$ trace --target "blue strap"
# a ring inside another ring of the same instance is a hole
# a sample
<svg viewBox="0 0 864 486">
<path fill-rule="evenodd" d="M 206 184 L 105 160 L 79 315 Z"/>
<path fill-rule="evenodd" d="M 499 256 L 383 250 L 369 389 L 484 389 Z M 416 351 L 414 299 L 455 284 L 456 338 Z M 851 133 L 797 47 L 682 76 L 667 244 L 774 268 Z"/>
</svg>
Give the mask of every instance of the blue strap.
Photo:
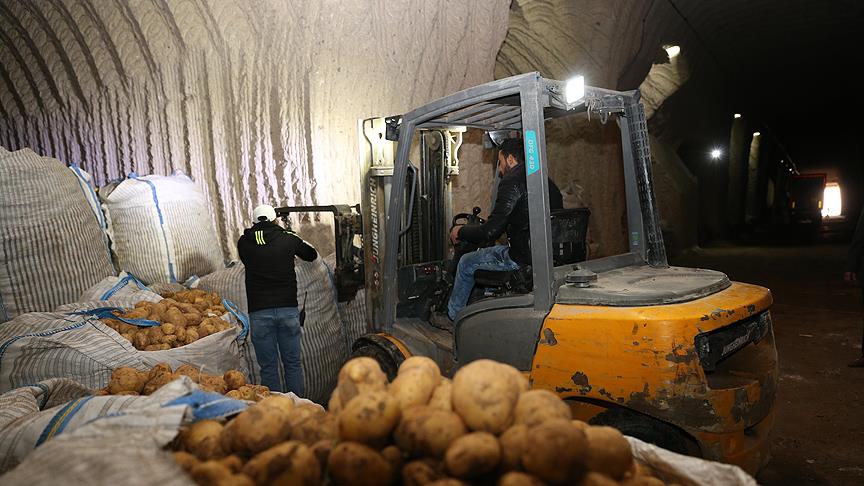
<svg viewBox="0 0 864 486">
<path fill-rule="evenodd" d="M 113 313 L 113 311 L 124 311 L 124 309 L 116 307 L 102 307 L 93 309 L 77 311 L 68 313 L 70 315 L 81 315 L 94 316 L 100 319 L 114 319 L 133 325 L 141 327 L 153 327 L 161 325 L 161 323 L 157 321 L 144 319 L 131 319 L 118 316 Z"/>
<path fill-rule="evenodd" d="M 238 341 L 244 339 L 248 334 L 250 327 L 248 316 L 237 308 L 235 304 L 227 299 L 222 299 L 222 305 L 230 312 L 241 322 L 242 328 L 241 332 L 237 338 Z"/>
<path fill-rule="evenodd" d="M 71 401 L 64 406 L 54 415 L 40 435 L 35 445 L 37 447 L 47 440 L 61 433 L 69 423 L 74 416 L 93 396 L 87 396 Z"/>
<path fill-rule="evenodd" d="M 189 406 L 192 410 L 193 417 L 195 421 L 206 419 L 213 419 L 225 417 L 241 412 L 248 407 L 246 402 L 228 397 L 217 393 L 207 392 L 196 390 L 188 394 L 177 398 L 166 403 L 162 407 L 181 405 Z"/>
<path fill-rule="evenodd" d="M 164 219 L 159 202 L 155 185 L 149 180 L 139 178 L 136 173 L 131 172 L 128 178 L 146 183 L 150 187 L 154 204 L 155 204 L 160 224 L 160 228 L 162 232 L 163 241 L 165 245 L 166 252 L 166 256 L 168 260 L 169 273 L 170 283 L 176 283 L 177 281 L 174 270 L 174 264 L 171 258 L 171 250 L 167 241 L 167 235 L 165 231 L 165 224 Z"/>
<path fill-rule="evenodd" d="M 106 228 L 107 226 L 104 216 L 99 209 L 99 199 L 89 181 L 84 176 L 79 165 L 77 163 L 73 163 L 70 167 L 76 175 L 84 184 L 89 192 L 90 196 L 96 204 L 96 208 L 92 209 L 99 223 L 101 228 Z M 85 197 L 87 194 L 85 191 Z"/>
<path fill-rule="evenodd" d="M 135 284 L 140 290 L 151 290 L 139 280 L 131 274 L 127 274 L 126 276 L 121 279 L 110 289 L 104 293 L 100 296 L 99 300 L 107 300 L 111 297 L 118 291 L 124 287 L 131 282 Z"/>
</svg>

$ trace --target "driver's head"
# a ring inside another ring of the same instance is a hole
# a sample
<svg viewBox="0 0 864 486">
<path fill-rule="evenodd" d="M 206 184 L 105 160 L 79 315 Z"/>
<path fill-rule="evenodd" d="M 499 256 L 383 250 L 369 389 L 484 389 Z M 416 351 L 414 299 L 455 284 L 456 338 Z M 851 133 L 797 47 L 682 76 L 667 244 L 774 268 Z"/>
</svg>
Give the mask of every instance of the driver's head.
<svg viewBox="0 0 864 486">
<path fill-rule="evenodd" d="M 508 172 L 514 167 L 524 162 L 524 147 L 521 139 L 512 138 L 510 139 L 506 139 L 499 145 L 498 160 L 498 171 L 501 176 L 505 175 Z"/>
</svg>

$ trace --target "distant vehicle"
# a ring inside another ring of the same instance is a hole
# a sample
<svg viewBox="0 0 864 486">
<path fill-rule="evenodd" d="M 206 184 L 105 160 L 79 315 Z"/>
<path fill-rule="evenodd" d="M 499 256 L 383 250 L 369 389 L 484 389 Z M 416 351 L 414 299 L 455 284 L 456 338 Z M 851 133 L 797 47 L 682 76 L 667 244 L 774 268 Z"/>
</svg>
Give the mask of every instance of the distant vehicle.
<svg viewBox="0 0 864 486">
<path fill-rule="evenodd" d="M 827 181 L 827 173 L 804 173 L 791 176 L 789 183 L 789 210 L 792 225 L 806 225 L 818 228 L 822 223 L 823 200 Z"/>
</svg>

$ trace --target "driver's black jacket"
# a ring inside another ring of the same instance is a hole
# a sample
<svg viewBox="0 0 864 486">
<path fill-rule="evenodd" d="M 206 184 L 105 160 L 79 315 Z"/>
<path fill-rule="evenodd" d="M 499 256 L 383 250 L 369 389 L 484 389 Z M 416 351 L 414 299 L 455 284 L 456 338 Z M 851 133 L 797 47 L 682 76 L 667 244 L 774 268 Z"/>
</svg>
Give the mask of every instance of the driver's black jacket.
<svg viewBox="0 0 864 486">
<path fill-rule="evenodd" d="M 521 265 L 529 265 L 531 261 L 531 254 L 529 224 L 529 211 L 526 175 L 524 164 L 520 163 L 507 172 L 501 179 L 498 186 L 495 204 L 486 222 L 478 225 L 466 225 L 459 230 L 458 238 L 478 245 L 482 245 L 495 241 L 506 231 L 510 247 L 509 255 L 512 260 Z M 550 178 L 549 183 L 550 210 L 563 209 L 563 198 L 558 188 Z"/>
</svg>

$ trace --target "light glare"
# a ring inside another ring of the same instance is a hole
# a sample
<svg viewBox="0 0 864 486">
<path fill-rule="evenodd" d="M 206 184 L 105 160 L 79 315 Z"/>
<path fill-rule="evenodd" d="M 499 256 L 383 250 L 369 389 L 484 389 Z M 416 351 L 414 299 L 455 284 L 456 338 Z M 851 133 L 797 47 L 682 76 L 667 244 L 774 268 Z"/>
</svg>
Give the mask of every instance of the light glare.
<svg viewBox="0 0 864 486">
<path fill-rule="evenodd" d="M 822 217 L 836 217 L 841 215 L 842 209 L 841 191 L 838 183 L 828 183 L 825 188 L 823 197 L 824 203 L 822 210 Z"/>
<path fill-rule="evenodd" d="M 741 118 L 741 114 L 737 113 L 735 113 L 734 116 L 735 119 Z"/>
<path fill-rule="evenodd" d="M 718 149 L 713 149 L 711 152 L 711 157 L 714 159 L 719 159 L 721 155 L 721 151 Z"/>
<path fill-rule="evenodd" d="M 758 131 L 753 133 L 753 137 L 758 137 L 762 134 Z"/>
<path fill-rule="evenodd" d="M 665 49 L 669 58 L 671 59 L 679 55 L 680 53 L 680 47 L 676 45 L 669 45 L 671 46 L 666 46 Z"/>
<path fill-rule="evenodd" d="M 585 87 L 584 76 L 577 76 L 567 81 L 565 89 L 565 97 L 568 104 L 574 103 L 584 97 L 585 93 Z"/>
</svg>

